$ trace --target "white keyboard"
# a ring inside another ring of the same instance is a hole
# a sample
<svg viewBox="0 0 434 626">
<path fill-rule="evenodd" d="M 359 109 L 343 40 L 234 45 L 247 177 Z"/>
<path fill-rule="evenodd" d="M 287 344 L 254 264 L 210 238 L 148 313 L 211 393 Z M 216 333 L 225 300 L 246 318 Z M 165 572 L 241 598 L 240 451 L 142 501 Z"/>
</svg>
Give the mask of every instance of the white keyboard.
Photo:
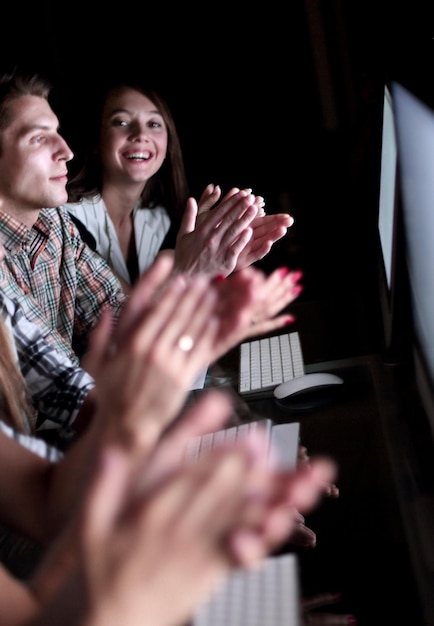
<svg viewBox="0 0 434 626">
<path fill-rule="evenodd" d="M 279 384 L 305 373 L 303 357 L 299 334 L 296 330 L 279 336 L 274 336 L 242 343 L 240 347 L 239 388 L 240 395 L 247 396 L 269 395 L 270 391 Z"/>
<path fill-rule="evenodd" d="M 208 603 L 201 607 L 194 618 L 192 626 L 301 626 L 301 605 L 298 574 L 298 564 L 296 555 L 291 553 L 266 559 L 259 569 L 251 570 L 235 570 L 211 599 Z"/>
<path fill-rule="evenodd" d="M 189 442 L 186 449 L 186 459 L 191 460 L 196 460 L 209 449 L 220 442 L 227 441 L 234 441 L 248 431 L 252 431 L 258 428 L 263 428 L 270 443 L 270 449 L 272 448 L 279 467 L 283 469 L 291 469 L 296 466 L 298 457 L 299 441 L 299 422 L 275 424 L 269 419 L 259 420 L 234 426 L 211 433 L 192 438 Z"/>
</svg>

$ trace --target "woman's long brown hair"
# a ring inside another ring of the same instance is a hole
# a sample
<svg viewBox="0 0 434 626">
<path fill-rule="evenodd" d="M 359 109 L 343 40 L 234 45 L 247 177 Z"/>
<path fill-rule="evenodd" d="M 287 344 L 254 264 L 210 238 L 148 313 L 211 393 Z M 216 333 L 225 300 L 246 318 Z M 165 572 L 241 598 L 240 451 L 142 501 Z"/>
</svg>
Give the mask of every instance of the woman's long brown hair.
<svg viewBox="0 0 434 626">
<path fill-rule="evenodd" d="M 25 381 L 17 364 L 11 345 L 11 339 L 8 330 L 2 317 L 0 317 L 0 418 L 6 423 L 20 432 L 28 432 L 26 416 L 30 420 L 35 413 L 32 405 L 31 398 Z"/>
</svg>

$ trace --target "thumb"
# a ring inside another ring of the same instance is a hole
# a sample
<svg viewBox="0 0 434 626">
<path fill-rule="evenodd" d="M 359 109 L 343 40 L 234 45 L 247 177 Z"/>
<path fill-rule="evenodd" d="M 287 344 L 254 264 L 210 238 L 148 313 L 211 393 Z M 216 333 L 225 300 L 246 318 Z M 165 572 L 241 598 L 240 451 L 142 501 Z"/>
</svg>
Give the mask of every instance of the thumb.
<svg viewBox="0 0 434 626">
<path fill-rule="evenodd" d="M 186 207 L 184 213 L 178 233 L 178 237 L 181 237 L 182 235 L 190 233 L 194 231 L 196 224 L 196 220 L 198 212 L 198 207 L 197 202 L 194 197 L 189 197 L 187 201 Z"/>
<path fill-rule="evenodd" d="M 93 328 L 89 338 L 89 346 L 87 352 L 82 358 L 81 367 L 87 371 L 91 376 L 95 377 L 98 373 L 105 361 L 108 344 L 112 334 L 112 316 L 110 311 L 104 310 L 99 321 L 94 328 Z"/>
</svg>

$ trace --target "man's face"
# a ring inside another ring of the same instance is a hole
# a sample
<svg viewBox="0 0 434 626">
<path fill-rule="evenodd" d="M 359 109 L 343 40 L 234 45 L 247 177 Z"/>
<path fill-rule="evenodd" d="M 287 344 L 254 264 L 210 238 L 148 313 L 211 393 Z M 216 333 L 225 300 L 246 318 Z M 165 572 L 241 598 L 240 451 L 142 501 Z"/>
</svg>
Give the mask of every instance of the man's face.
<svg viewBox="0 0 434 626">
<path fill-rule="evenodd" d="M 13 100 L 8 104 L 11 121 L 1 135 L 0 174 L 0 210 L 19 217 L 46 207 L 55 207 L 67 201 L 67 162 L 72 159 L 73 154 L 64 140 L 58 132 L 58 120 L 46 99 L 36 96 L 25 96 Z"/>
</svg>

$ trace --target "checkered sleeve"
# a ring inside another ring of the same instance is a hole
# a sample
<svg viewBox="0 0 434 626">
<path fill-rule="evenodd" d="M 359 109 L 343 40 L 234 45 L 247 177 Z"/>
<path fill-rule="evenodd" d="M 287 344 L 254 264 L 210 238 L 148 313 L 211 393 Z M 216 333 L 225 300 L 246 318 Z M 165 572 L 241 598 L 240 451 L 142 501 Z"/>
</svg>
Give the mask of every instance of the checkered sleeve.
<svg viewBox="0 0 434 626">
<path fill-rule="evenodd" d="M 6 298 L 2 298 L 2 314 L 9 316 L 10 322 L 20 369 L 28 387 L 38 414 L 38 424 L 49 421 L 54 423 L 68 437 L 71 433 L 71 426 L 77 415 L 87 394 L 94 385 L 93 379 L 83 369 L 72 363 L 66 355 L 60 352 L 43 338 L 38 327 L 27 320 L 18 304 Z"/>
<path fill-rule="evenodd" d="M 4 434 L 18 442 L 21 445 L 29 450 L 33 453 L 51 462 L 59 462 L 63 457 L 63 452 L 60 450 L 50 445 L 40 438 L 23 434 L 10 427 L 0 420 L 0 429 Z"/>
</svg>

